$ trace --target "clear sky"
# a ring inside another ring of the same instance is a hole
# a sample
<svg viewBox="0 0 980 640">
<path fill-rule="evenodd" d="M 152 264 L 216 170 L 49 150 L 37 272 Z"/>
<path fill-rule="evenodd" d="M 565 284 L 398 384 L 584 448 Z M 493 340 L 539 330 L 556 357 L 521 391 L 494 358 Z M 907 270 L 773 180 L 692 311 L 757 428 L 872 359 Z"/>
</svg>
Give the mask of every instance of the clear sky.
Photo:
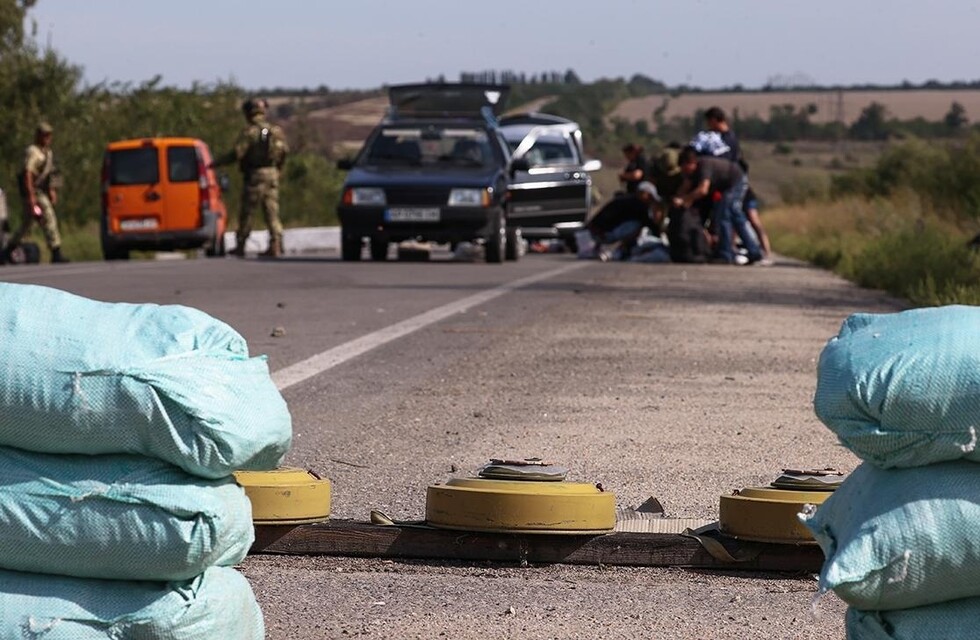
<svg viewBox="0 0 980 640">
<path fill-rule="evenodd" d="M 658 0 L 496 0 L 490 3 L 467 0 L 279 0 L 259 3 L 252 0 L 40 0 L 30 14 L 37 21 L 37 38 L 84 68 L 86 82 L 139 82 L 160 74 L 165 84 L 186 87 L 192 83 L 231 80 L 248 89 L 287 87 L 374 88 L 385 84 L 422 81 L 442 74 L 455 81 L 461 71 L 510 70 L 534 73 L 574 69 L 584 81 L 643 73 L 668 84 L 710 88 L 741 84 L 747 88 L 761 87 L 777 76 L 808 78 L 820 86 L 980 79 L 980 2 L 964 0 L 817 0 L 685 0 L 669 2 Z"/>
</svg>

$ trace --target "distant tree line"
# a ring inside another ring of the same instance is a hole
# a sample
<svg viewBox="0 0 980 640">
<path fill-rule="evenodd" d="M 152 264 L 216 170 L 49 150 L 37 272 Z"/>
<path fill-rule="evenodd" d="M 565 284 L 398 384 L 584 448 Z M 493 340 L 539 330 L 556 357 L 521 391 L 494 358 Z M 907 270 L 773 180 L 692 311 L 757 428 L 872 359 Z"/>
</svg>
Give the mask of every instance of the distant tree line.
<svg viewBox="0 0 980 640">
<path fill-rule="evenodd" d="M 913 137 L 924 138 L 951 138 L 964 137 L 972 131 L 980 131 L 980 123 L 971 124 L 965 109 L 961 103 L 953 101 L 942 119 L 933 122 L 922 117 L 904 120 L 892 117 L 883 103 L 873 102 L 863 109 L 857 119 L 849 123 L 839 121 L 815 122 L 814 117 L 820 111 L 814 103 L 801 106 L 789 103 L 771 105 L 767 119 L 755 114 L 744 116 L 736 109 L 728 116 L 741 139 L 774 142 L 790 142 L 802 140 L 825 141 L 852 140 L 880 141 Z M 664 117 L 670 98 L 666 98 L 652 113 L 656 137 L 661 140 L 684 141 L 702 127 L 704 109 L 698 109 L 688 116 Z M 622 135 L 632 134 L 641 137 L 651 135 L 648 121 L 630 122 L 615 120 L 612 127 Z"/>
<path fill-rule="evenodd" d="M 100 215 L 100 179 L 105 145 L 112 140 L 158 136 L 184 136 L 201 138 L 218 154 L 230 148 L 244 123 L 239 106 L 250 93 L 232 83 L 194 84 L 189 90 L 163 86 L 159 76 L 138 84 L 113 83 L 83 86 L 81 69 L 48 48 L 39 47 L 30 28 L 29 12 L 37 0 L 0 0 L 0 112 L 4 115 L 5 135 L 0 137 L 0 187 L 7 196 L 10 213 L 17 219 L 20 207 L 15 178 L 39 120 L 49 121 L 55 128 L 54 146 L 56 163 L 65 180 L 58 210 L 69 234 L 73 228 L 91 227 Z M 295 151 L 287 161 L 282 192 L 283 217 L 286 222 L 323 222 L 334 215 L 331 203 L 338 199 L 342 176 L 323 154 L 294 139 Z M 240 190 L 240 175 L 231 170 L 232 189 L 225 196 L 230 212 L 236 216 Z"/>
<path fill-rule="evenodd" d="M 463 72 L 459 74 L 459 82 L 468 83 L 495 84 L 523 85 L 528 84 L 534 85 L 538 84 L 547 85 L 578 85 L 583 84 L 574 70 L 569 69 L 563 72 L 555 71 L 545 71 L 537 73 L 528 73 L 523 71 L 503 70 L 489 70 L 477 72 Z M 437 80 L 445 83 L 445 78 L 441 75 Z"/>
</svg>

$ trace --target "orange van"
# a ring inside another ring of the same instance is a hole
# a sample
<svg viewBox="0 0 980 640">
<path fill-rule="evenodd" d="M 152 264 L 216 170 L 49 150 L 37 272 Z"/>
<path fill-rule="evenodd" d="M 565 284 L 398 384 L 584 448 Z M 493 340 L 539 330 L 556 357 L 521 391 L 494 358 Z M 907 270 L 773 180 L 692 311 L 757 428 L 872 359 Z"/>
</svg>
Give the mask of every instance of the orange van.
<svg viewBox="0 0 980 640">
<path fill-rule="evenodd" d="M 131 250 L 154 250 L 169 251 L 204 247 L 207 256 L 216 257 L 225 255 L 224 235 L 227 224 L 227 212 L 221 193 L 227 187 L 227 175 L 220 178 L 210 166 L 213 157 L 204 141 L 192 138 L 147 138 L 112 142 L 106 146 L 102 174 L 102 196 L 101 241 L 105 260 L 128 259 Z"/>
</svg>

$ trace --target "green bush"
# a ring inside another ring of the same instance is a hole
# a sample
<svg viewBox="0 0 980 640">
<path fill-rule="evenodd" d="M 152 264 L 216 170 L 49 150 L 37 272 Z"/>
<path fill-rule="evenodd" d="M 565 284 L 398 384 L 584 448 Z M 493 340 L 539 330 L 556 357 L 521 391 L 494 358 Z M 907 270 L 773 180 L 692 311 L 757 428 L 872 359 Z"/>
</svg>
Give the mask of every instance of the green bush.
<svg viewBox="0 0 980 640">
<path fill-rule="evenodd" d="M 832 177 L 830 193 L 836 198 L 852 195 L 868 197 L 889 196 L 904 188 L 913 191 L 935 208 L 955 211 L 957 216 L 975 219 L 980 218 L 980 135 L 975 133 L 963 143 L 938 144 L 921 140 L 912 140 L 890 148 L 883 153 L 872 167 L 855 170 Z"/>
<path fill-rule="evenodd" d="M 965 302 L 964 297 L 980 298 L 980 256 L 968 249 L 965 243 L 931 224 L 920 221 L 908 228 L 884 234 L 871 240 L 855 255 L 851 265 L 841 274 L 864 287 L 881 289 L 923 305 L 933 305 Z"/>
</svg>

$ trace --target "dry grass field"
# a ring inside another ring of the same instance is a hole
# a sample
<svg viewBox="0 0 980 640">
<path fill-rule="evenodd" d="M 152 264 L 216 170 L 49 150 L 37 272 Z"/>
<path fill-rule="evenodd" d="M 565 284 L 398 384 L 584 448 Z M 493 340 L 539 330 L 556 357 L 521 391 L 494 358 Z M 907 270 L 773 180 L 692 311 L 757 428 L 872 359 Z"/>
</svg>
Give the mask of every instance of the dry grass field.
<svg viewBox="0 0 980 640">
<path fill-rule="evenodd" d="M 768 118 L 771 106 L 791 104 L 799 108 L 812 104 L 818 109 L 811 119 L 813 123 L 825 123 L 835 121 L 838 117 L 847 124 L 853 123 L 865 108 L 874 102 L 884 105 L 890 117 L 905 120 L 921 117 L 931 121 L 941 121 L 954 101 L 962 105 L 971 121 L 980 120 L 980 90 L 838 91 L 821 91 L 737 93 L 699 93 L 685 94 L 675 97 L 659 95 L 630 99 L 623 102 L 612 112 L 611 117 L 633 122 L 646 119 L 654 130 L 653 113 L 668 101 L 664 115 L 666 122 L 677 116 L 690 117 L 698 111 L 717 105 L 728 113 L 746 117 L 754 115 L 764 119 Z"/>
</svg>

